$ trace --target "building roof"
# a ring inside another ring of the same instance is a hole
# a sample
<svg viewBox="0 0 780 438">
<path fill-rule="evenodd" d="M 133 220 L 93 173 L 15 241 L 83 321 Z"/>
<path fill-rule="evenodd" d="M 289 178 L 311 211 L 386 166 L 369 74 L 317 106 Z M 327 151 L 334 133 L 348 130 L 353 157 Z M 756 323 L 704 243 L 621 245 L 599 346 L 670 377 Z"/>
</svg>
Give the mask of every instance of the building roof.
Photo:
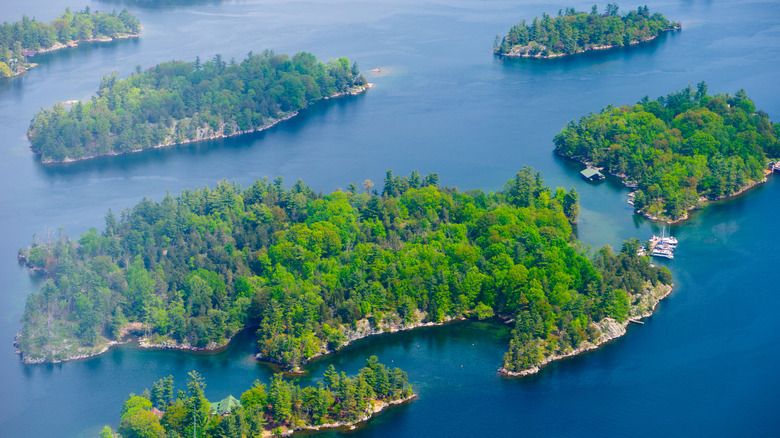
<svg viewBox="0 0 780 438">
<path fill-rule="evenodd" d="M 232 410 L 234 408 L 241 405 L 240 401 L 231 395 L 217 402 L 210 403 L 211 413 L 221 416 L 229 414 Z"/>
<path fill-rule="evenodd" d="M 153 415 L 159 419 L 162 419 L 162 417 L 164 414 L 164 412 L 155 407 L 152 407 L 151 411 Z"/>
<path fill-rule="evenodd" d="M 598 171 L 594 169 L 590 168 L 586 168 L 580 172 L 582 177 L 586 179 L 592 180 L 593 179 L 603 179 L 604 177 L 605 176 Z"/>
</svg>

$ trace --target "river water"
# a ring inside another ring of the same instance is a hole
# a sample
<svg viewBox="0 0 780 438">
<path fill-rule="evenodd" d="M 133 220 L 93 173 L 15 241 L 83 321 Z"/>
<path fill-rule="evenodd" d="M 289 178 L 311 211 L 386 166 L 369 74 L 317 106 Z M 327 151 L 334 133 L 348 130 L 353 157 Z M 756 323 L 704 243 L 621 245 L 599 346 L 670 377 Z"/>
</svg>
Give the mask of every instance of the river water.
<svg viewBox="0 0 780 438">
<path fill-rule="evenodd" d="M 684 30 L 630 50 L 619 49 L 546 62 L 501 60 L 491 54 L 492 39 L 515 22 L 568 6 L 589 11 L 593 2 L 574 1 L 562 6 L 541 0 L 321 1 L 239 0 L 156 6 L 91 1 L 93 11 L 128 6 L 146 28 L 141 39 L 89 45 L 36 57 L 39 66 L 19 78 L 0 81 L 0 327 L 0 437 L 92 437 L 106 424 L 116 427 L 123 400 L 170 373 L 183 386 L 188 371 L 196 369 L 207 378 L 206 396 L 213 400 L 242 393 L 256 379 L 267 380 L 274 370 L 253 360 L 251 336 L 241 335 L 223 353 L 208 355 L 119 347 L 97 358 L 54 365 L 23 365 L 11 346 L 27 296 L 40 285 L 16 260 L 17 249 L 30 243 L 33 235 L 62 228 L 72 236 L 102 225 L 105 211 L 129 208 L 145 196 L 154 199 L 225 179 L 247 186 L 258 177 L 284 175 L 287 185 L 299 178 L 323 193 L 369 178 L 380 184 L 387 168 L 399 174 L 438 172 L 444 185 L 496 191 L 525 164 L 542 171 L 548 186 L 575 187 L 582 197 L 578 236 L 594 248 L 660 232 L 657 226 L 633 214 L 625 201 L 627 190 L 614 180 L 591 186 L 578 179 L 579 166 L 554 157 L 551 139 L 568 121 L 611 104 L 632 104 L 648 94 L 652 99 L 705 79 L 712 93 L 745 89 L 758 108 L 780 121 L 780 4 L 773 1 L 649 1 L 648 7 L 684 24 Z M 671 230 L 681 240 L 676 260 L 664 262 L 674 273 L 675 291 L 643 325 L 630 325 L 628 334 L 597 351 L 548 366 L 536 376 L 508 380 L 495 373 L 507 344 L 507 329 L 496 323 L 463 323 L 364 340 L 337 355 L 317 360 L 308 368 L 316 379 L 330 363 L 353 373 L 374 353 L 385 363 L 406 369 L 420 399 L 379 416 L 348 436 L 543 436 L 776 435 L 780 432 L 774 397 L 780 388 L 780 295 L 777 220 L 780 215 L 780 183 L 776 178 L 737 199 L 714 204 Z M 102 75 L 115 71 L 127 76 L 138 64 L 145 68 L 172 59 L 208 59 L 217 53 L 238 59 L 267 48 L 283 54 L 306 50 L 323 60 L 344 55 L 357 62 L 376 87 L 364 95 L 317 104 L 296 118 L 260 134 L 62 166 L 41 166 L 30 152 L 25 132 L 33 113 L 58 101 L 90 98 Z M 71 4 L 68 0 L 5 1 L 0 11 L 0 21 L 16 21 L 24 14 L 49 22 Z M 379 76 L 367 72 L 377 66 L 390 74 Z"/>
</svg>

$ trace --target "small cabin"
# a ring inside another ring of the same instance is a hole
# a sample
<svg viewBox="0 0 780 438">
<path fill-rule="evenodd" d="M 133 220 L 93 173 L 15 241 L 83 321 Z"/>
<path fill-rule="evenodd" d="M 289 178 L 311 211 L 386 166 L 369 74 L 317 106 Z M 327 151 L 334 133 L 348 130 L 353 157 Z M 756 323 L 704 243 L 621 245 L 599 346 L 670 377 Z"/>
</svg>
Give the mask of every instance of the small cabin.
<svg viewBox="0 0 780 438">
<path fill-rule="evenodd" d="M 582 178 L 587 181 L 599 181 L 605 179 L 605 176 L 597 170 L 590 168 L 586 168 L 580 172 Z"/>
<path fill-rule="evenodd" d="M 210 403 L 210 406 L 212 415 L 217 415 L 223 417 L 229 415 L 233 408 L 241 405 L 240 401 L 231 395 L 223 399 L 218 402 Z"/>
</svg>

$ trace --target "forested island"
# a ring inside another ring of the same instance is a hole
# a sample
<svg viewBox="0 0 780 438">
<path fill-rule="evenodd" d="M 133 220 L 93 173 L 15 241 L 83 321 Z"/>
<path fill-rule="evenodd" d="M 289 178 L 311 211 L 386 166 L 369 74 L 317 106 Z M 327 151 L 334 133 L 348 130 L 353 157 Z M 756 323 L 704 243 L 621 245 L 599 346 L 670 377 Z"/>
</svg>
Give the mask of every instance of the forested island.
<svg viewBox="0 0 780 438">
<path fill-rule="evenodd" d="M 47 24 L 25 16 L 19 22 L 0 24 L 0 78 L 13 76 L 23 73 L 34 65 L 27 61 L 28 56 L 69 47 L 75 47 L 78 43 L 93 41 L 107 41 L 138 36 L 141 29 L 138 19 L 125 9 L 118 15 L 115 10 L 110 13 L 91 12 L 88 6 L 82 11 L 72 12 L 69 7 L 59 18 Z"/>
<path fill-rule="evenodd" d="M 689 86 L 682 90 L 651 101 L 646 97 L 633 106 L 607 107 L 598 114 L 591 114 L 567 125 L 554 139 L 557 152 L 566 157 L 604 168 L 609 172 L 622 178 L 628 185 L 638 187 L 632 202 L 636 210 L 652 219 L 673 222 L 687 218 L 689 210 L 700 206 L 707 201 L 733 196 L 765 180 L 767 157 L 780 157 L 780 124 L 772 124 L 766 112 L 758 111 L 743 89 L 731 94 L 707 95 L 707 84 L 701 81 L 694 90 Z"/>
<path fill-rule="evenodd" d="M 202 63 L 199 58 L 192 62 L 175 61 L 163 63 L 142 72 L 140 67 L 127 79 L 119 79 L 116 73 L 103 78 L 96 96 L 90 102 L 78 103 L 68 110 L 58 103 L 52 109 L 39 111 L 31 122 L 28 133 L 32 148 L 43 163 L 64 162 L 134 152 L 152 148 L 235 135 L 262 130 L 293 116 L 300 110 L 321 99 L 362 92 L 370 86 L 354 64 L 344 57 L 324 63 L 318 61 L 314 55 L 302 52 L 290 57 L 265 50 L 261 55 L 251 53 L 240 63 L 216 55 L 213 60 Z"/>
<path fill-rule="evenodd" d="M 408 375 L 398 368 L 390 369 L 379 363 L 376 356 L 372 356 L 356 376 L 348 377 L 343 371 L 339 374 L 331 364 L 323 377 L 323 381 L 314 386 L 301 387 L 283 378 L 282 374 L 276 374 L 268 384 L 257 381 L 237 399 L 231 395 L 217 402 L 210 402 L 204 395 L 205 381 L 196 371 L 190 372 L 185 391 L 178 390 L 176 397 L 173 376 L 168 376 L 154 383 L 151 391 L 147 389 L 140 395 L 131 394 L 121 410 L 121 419 L 117 431 L 122 438 L 165 438 L 198 436 L 203 438 L 281 436 L 304 430 L 316 431 L 329 428 L 352 427 L 386 408 L 411 400 L 415 396 L 408 382 Z M 107 425 L 100 434 L 101 438 L 117 437 Z"/>
<path fill-rule="evenodd" d="M 667 31 L 681 29 L 680 24 L 669 20 L 659 13 L 650 14 L 646 5 L 623 15 L 618 14 L 619 6 L 613 3 L 607 5 L 606 13 L 600 14 L 595 4 L 590 13 L 575 11 L 573 7 L 560 10 L 556 18 L 544 13 L 541 18 L 535 17 L 530 24 L 525 19 L 513 26 L 500 42 L 497 35 L 494 45 L 495 53 L 503 56 L 516 57 L 550 58 L 590 51 L 630 45 L 652 40 Z"/>
<path fill-rule="evenodd" d="M 507 374 L 536 367 L 546 360 L 596 345 L 615 335 L 615 326 L 647 313 L 670 290 L 671 276 L 667 269 L 651 265 L 648 258 L 636 256 L 639 242 L 627 241 L 617 254 L 605 246 L 589 260 L 573 236 L 571 223 L 577 219 L 579 208 L 577 192 L 545 187 L 540 174 L 525 166 L 501 191 L 488 193 L 438 187 L 438 175 L 398 177 L 388 170 L 381 195 L 370 180 L 323 196 L 299 181 L 285 190 L 282 178 L 258 180 L 248 189 L 226 182 L 154 201 L 146 199 L 117 217 L 109 210 L 102 233 L 93 228 L 74 241 L 63 232 L 36 237 L 32 246 L 19 250 L 19 258 L 48 278 L 39 291 L 28 296 L 17 344 L 25 362 L 54 362 L 101 353 L 131 330 L 141 335 L 146 345 L 173 348 L 214 348 L 226 344 L 236 332 L 247 327 L 255 331 L 259 358 L 295 370 L 308 359 L 332 352 L 361 337 L 458 319 L 500 316 L 514 320 L 513 339 L 502 367 Z"/>
</svg>

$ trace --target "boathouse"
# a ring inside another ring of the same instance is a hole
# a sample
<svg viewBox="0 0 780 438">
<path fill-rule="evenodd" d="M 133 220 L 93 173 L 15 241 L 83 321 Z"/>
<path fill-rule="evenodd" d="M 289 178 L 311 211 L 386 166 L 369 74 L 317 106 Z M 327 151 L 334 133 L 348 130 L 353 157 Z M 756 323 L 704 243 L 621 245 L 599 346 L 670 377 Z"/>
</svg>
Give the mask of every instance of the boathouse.
<svg viewBox="0 0 780 438">
<path fill-rule="evenodd" d="M 582 178 L 587 181 L 597 181 L 602 180 L 606 177 L 603 174 L 596 170 L 591 168 L 587 168 L 580 172 Z"/>
</svg>

